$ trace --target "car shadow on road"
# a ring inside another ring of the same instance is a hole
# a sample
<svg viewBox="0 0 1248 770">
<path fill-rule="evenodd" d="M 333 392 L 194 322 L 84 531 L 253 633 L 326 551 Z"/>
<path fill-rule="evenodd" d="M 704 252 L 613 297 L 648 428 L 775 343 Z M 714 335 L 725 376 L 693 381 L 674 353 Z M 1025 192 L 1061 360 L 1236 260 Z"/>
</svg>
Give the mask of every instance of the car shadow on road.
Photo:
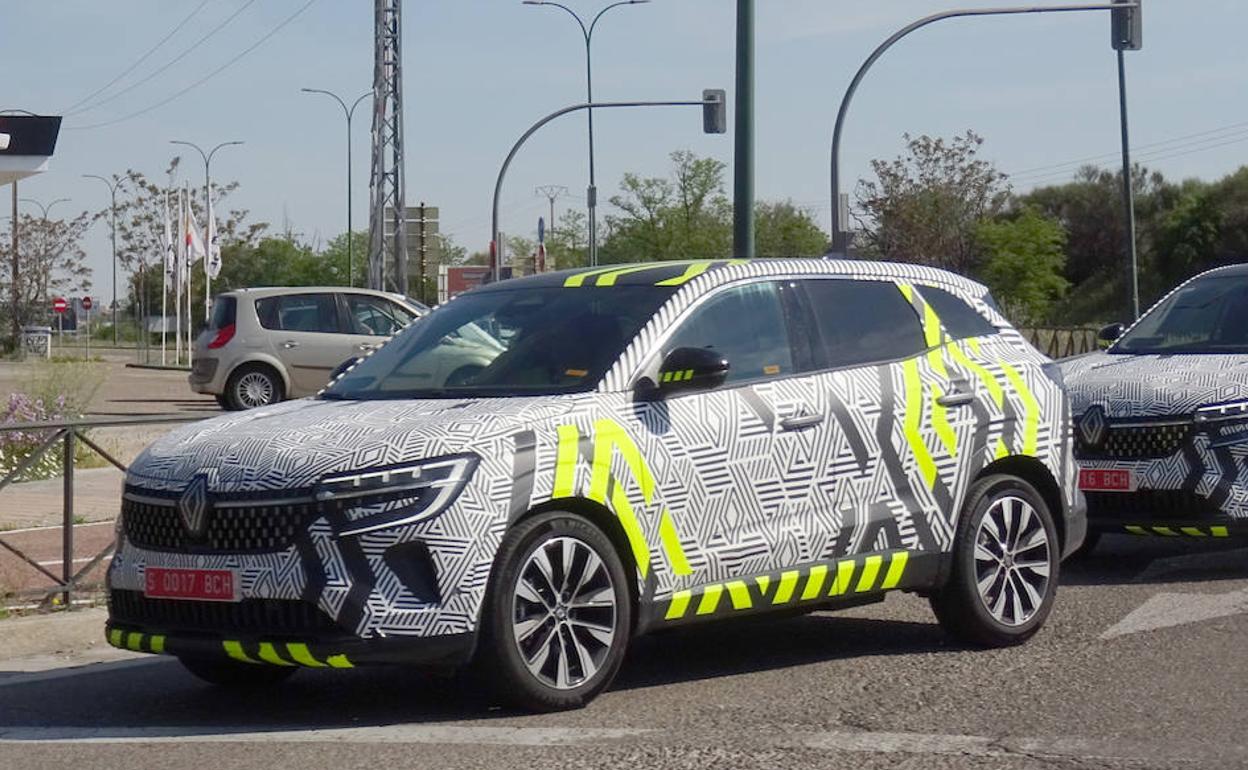
<svg viewBox="0 0 1248 770">
<path fill-rule="evenodd" d="M 168 737 L 299 731 L 522 717 L 481 694 L 471 677 L 432 674 L 402 667 L 375 667 L 344 671 L 303 671 L 280 686 L 241 692 L 209 687 L 186 673 L 176 661 L 168 659 L 138 665 L 134 661 L 94 664 L 50 678 L 24 677 L 25 681 L 0 681 L 0 739 L 21 740 L 26 731 L 36 730 L 40 739 Z M 960 651 L 964 649 L 946 639 L 936 624 L 878 620 L 819 614 L 800 617 L 720 623 L 695 629 L 677 630 L 638 639 L 611 690 L 621 691 L 868 656 Z"/>
<path fill-rule="evenodd" d="M 1070 559 L 1063 563 L 1061 581 L 1063 585 L 1086 586 L 1136 584 L 1203 583 L 1248 579 L 1248 544 L 1235 539 L 1221 540 L 1190 538 L 1142 537 L 1127 535 L 1105 535 L 1092 553 Z"/>
</svg>

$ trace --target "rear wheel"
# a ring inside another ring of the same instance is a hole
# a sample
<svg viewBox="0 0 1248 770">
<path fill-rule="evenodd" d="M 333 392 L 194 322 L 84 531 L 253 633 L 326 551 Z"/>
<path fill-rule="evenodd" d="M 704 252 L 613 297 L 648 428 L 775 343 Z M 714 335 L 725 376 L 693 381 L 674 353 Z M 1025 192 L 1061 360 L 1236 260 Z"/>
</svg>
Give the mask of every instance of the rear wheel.
<svg viewBox="0 0 1248 770">
<path fill-rule="evenodd" d="M 227 383 L 225 396 L 234 410 L 246 410 L 276 404 L 284 399 L 284 388 L 280 376 L 270 367 L 258 364 L 251 364 L 240 367 L 232 373 Z"/>
<path fill-rule="evenodd" d="M 258 688 L 277 684 L 287 679 L 297 671 L 297 667 L 266 666 L 225 659 L 188 657 L 180 657 L 179 660 L 188 671 L 200 679 L 211 684 L 227 688 L 244 689 Z"/>
<path fill-rule="evenodd" d="M 572 513 L 550 512 L 522 521 L 504 537 L 483 615 L 484 631 L 481 662 L 497 692 L 516 705 L 529 710 L 550 711 L 582 707 L 609 685 L 622 663 L 632 626 L 632 610 L 625 568 L 609 538 L 589 521 Z"/>
<path fill-rule="evenodd" d="M 233 408 L 231 401 L 226 394 L 215 394 L 214 398 L 220 407 L 225 410 L 232 410 Z"/>
<path fill-rule="evenodd" d="M 1035 634 L 1048 617 L 1055 597 L 1060 567 L 1060 548 L 1052 516 L 1042 497 L 1026 481 L 1012 476 L 996 475 L 983 479 L 972 488 L 963 510 L 953 554 L 953 567 L 948 583 L 930 599 L 941 626 L 957 639 L 978 645 L 996 647 L 1020 644 Z"/>
</svg>

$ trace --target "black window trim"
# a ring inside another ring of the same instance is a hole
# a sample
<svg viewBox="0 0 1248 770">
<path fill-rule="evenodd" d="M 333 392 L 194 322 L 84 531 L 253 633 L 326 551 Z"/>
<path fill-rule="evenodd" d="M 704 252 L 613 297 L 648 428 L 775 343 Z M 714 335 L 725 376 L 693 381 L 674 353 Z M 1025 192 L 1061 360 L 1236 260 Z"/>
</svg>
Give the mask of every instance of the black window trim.
<svg viewBox="0 0 1248 770">
<path fill-rule="evenodd" d="M 344 334 L 343 330 L 342 304 L 338 298 L 340 293 L 334 290 L 321 291 L 295 291 L 284 293 L 279 293 L 255 298 L 252 304 L 260 328 L 266 331 L 303 334 Z M 281 303 L 285 298 L 300 296 L 326 296 L 330 296 L 335 303 L 339 331 L 334 332 L 297 330 L 286 329 L 280 324 L 281 314 Z M 275 320 L 279 325 L 273 328 L 264 326 L 263 319 L 259 311 L 258 303 L 265 300 L 273 300 L 277 302 Z"/>
<path fill-rule="evenodd" d="M 757 283 L 783 283 L 800 281 L 801 275 L 783 275 L 779 276 L 751 276 L 716 286 L 698 297 L 681 311 L 679 315 L 656 337 L 650 348 L 640 358 L 640 362 L 626 381 L 628 385 L 625 392 L 635 392 L 638 384 L 646 376 L 646 372 L 662 364 L 657 359 L 664 346 L 682 325 L 709 300 L 726 291 Z M 767 382 L 785 381 L 797 377 L 805 376 L 810 373 L 794 371 L 786 375 L 772 376 L 765 375 L 735 382 L 707 391 L 696 391 L 672 394 L 671 398 L 726 392 Z M 795 360 L 798 356 L 792 335 L 790 302 L 782 292 L 779 297 L 782 308 L 782 315 L 791 355 Z M 663 305 L 653 315 L 658 316 L 662 311 Z M 678 293 L 667 301 L 674 301 Z M 604 375 L 604 382 L 609 378 Z"/>
</svg>

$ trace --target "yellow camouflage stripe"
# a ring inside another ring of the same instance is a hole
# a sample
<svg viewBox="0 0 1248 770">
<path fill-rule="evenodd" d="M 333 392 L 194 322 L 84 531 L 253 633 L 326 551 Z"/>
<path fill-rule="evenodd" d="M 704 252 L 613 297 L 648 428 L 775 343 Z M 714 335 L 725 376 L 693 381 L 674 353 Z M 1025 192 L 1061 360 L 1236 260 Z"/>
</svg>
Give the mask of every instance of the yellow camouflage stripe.
<svg viewBox="0 0 1248 770">
<path fill-rule="evenodd" d="M 663 618 L 668 621 L 754 609 L 763 606 L 778 606 L 829 599 L 856 593 L 879 592 L 894 589 L 901 585 L 911 561 L 909 551 L 900 550 L 845 558 L 831 562 L 817 563 L 801 569 L 786 570 L 777 575 L 760 575 L 755 577 L 718 582 L 673 592 L 665 606 L 661 605 Z M 757 587 L 757 593 L 751 591 L 751 582 Z M 774 595 L 768 596 L 768 591 L 774 585 Z"/>
<path fill-rule="evenodd" d="M 999 363 L 1004 373 L 1023 403 L 1025 411 L 1021 454 L 1034 457 L 1037 453 L 1040 405 L 1020 372 L 1007 362 L 1002 359 Z"/>
<path fill-rule="evenodd" d="M 1177 527 L 1149 525 L 1124 525 L 1123 530 L 1130 534 L 1145 536 L 1178 537 L 1186 536 L 1191 537 L 1203 537 L 1228 538 L 1230 535 L 1228 526 L 1186 526 Z"/>
<path fill-rule="evenodd" d="M 699 260 L 684 262 L 658 262 L 638 265 L 610 266 L 581 271 L 566 278 L 563 285 L 570 288 L 581 287 L 588 285 L 602 287 L 615 285 L 618 279 L 623 276 L 650 271 L 660 271 L 683 266 L 684 270 L 679 275 L 655 282 L 655 286 L 671 287 L 682 286 L 718 264 L 723 265 L 735 265 L 744 264 L 747 260 Z"/>
<path fill-rule="evenodd" d="M 113 628 L 108 631 L 106 638 L 110 646 L 120 649 L 138 652 L 145 652 L 157 654 L 164 654 L 166 637 L 162 635 L 155 635 L 138 632 L 127 632 L 117 628 Z"/>
</svg>

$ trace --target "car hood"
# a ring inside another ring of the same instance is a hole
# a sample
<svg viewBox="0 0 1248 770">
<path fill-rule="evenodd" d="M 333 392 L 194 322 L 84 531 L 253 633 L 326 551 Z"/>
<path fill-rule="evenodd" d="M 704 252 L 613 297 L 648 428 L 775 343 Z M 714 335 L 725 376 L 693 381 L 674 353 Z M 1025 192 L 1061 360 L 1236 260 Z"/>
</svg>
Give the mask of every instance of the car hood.
<svg viewBox="0 0 1248 770">
<path fill-rule="evenodd" d="M 180 427 L 152 443 L 131 465 L 126 482 L 151 490 L 181 491 L 195 477 L 204 474 L 213 493 L 256 492 L 308 488 L 326 474 L 352 471 L 465 452 L 500 455 L 504 441 L 509 452 L 512 435 L 530 425 L 563 415 L 588 395 L 479 399 L 443 399 L 388 401 L 341 401 L 304 399 L 216 418 Z"/>
<path fill-rule="evenodd" d="M 1248 399 L 1248 355 L 1216 355 L 1194 354 L 1151 355 L 1115 354 L 1098 352 L 1060 362 L 1066 385 L 1071 397 L 1073 414 L 1078 415 L 1095 405 L 1101 405 L 1109 417 L 1137 417 L 1192 414 L 1198 407 Z"/>
</svg>

